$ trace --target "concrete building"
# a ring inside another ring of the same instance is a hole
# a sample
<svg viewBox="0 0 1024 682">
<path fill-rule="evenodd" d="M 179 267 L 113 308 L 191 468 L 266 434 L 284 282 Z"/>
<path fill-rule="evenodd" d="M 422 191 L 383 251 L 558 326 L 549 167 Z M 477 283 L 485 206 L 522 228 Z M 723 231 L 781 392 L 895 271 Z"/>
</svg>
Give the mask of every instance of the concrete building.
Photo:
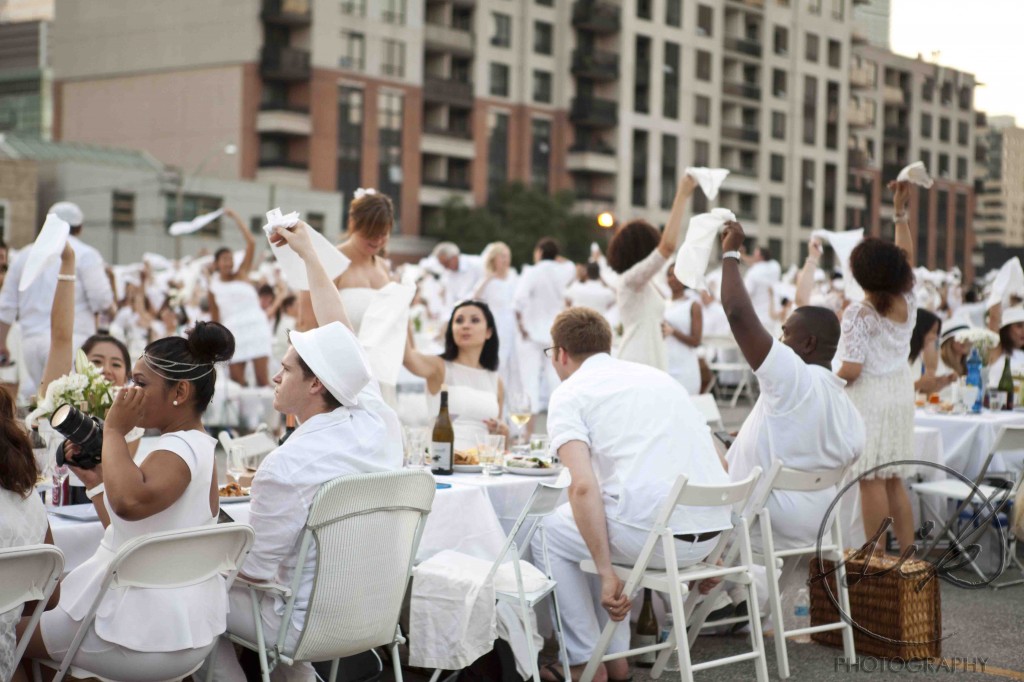
<svg viewBox="0 0 1024 682">
<path fill-rule="evenodd" d="M 1021 195 L 1024 188 L 1024 129 L 1017 126 L 1014 118 L 1009 116 L 992 116 L 979 127 L 977 135 L 984 141 L 984 158 L 977 171 L 978 201 L 976 215 L 977 252 L 980 257 L 979 265 L 987 269 L 1000 267 L 1009 257 L 1024 255 L 1024 200 Z"/>
<path fill-rule="evenodd" d="M 0 22 L 52 21 L 54 15 L 54 0 L 0 0 Z"/>
<path fill-rule="evenodd" d="M 848 190 L 849 212 L 846 224 L 865 227 L 871 235 L 891 231 L 891 193 L 884 187 L 905 165 L 917 160 L 923 161 L 936 183 L 928 192 L 913 191 L 910 211 L 917 233 L 918 264 L 945 269 L 959 264 L 969 282 L 974 273 L 970 255 L 974 247 L 973 222 L 974 209 L 975 115 L 973 107 L 975 76 L 918 59 L 907 58 L 869 45 L 858 45 L 855 49 L 850 79 L 853 94 L 849 102 L 850 137 Z"/>
<path fill-rule="evenodd" d="M 48 139 L 51 133 L 52 119 L 52 76 L 48 56 L 49 24 L 42 21 L 25 21 L 14 23 L 0 23 L 0 133 L 8 132 Z"/>
<path fill-rule="evenodd" d="M 892 0 L 864 0 L 855 4 L 853 11 L 854 24 L 856 33 L 873 46 L 888 50 L 890 46 L 891 22 L 891 8 Z"/>
</svg>

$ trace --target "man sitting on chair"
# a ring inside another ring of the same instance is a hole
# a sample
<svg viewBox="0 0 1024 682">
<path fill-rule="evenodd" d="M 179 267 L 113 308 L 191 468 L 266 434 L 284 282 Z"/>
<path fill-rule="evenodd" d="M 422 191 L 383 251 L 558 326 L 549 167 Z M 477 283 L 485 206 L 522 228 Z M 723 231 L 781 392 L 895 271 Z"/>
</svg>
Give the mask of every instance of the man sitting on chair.
<svg viewBox="0 0 1024 682">
<path fill-rule="evenodd" d="M 576 306 L 559 313 L 551 329 L 554 347 L 547 351 L 562 382 L 551 395 L 547 426 L 552 448 L 572 474 L 568 503 L 542 522 L 562 617 L 569 662 L 577 676 L 591 657 L 606 618 L 619 622 L 607 654 L 628 650 L 630 595 L 622 594 L 624 583 L 613 570 L 613 563 L 631 564 L 637 560 L 657 514 L 679 475 L 698 485 L 727 485 L 729 480 L 716 455 L 709 429 L 682 386 L 664 371 L 611 357 L 611 329 L 600 312 Z M 731 528 L 729 508 L 678 507 L 670 522 L 677 536 L 676 549 L 681 568 L 699 562 L 713 549 L 721 531 Z M 621 658 L 601 667 L 595 680 L 620 680 L 628 678 L 628 663 Z M 586 575 L 578 565 L 589 558 L 595 562 L 598 576 Z M 665 567 L 660 542 L 650 562 L 653 568 Z M 544 677 L 557 680 L 560 673 L 549 665 Z M 533 543 L 534 557 L 542 556 L 537 535 Z"/>
<path fill-rule="evenodd" d="M 256 643 L 250 592 L 244 581 L 255 583 L 274 582 L 291 588 L 308 511 L 321 485 L 341 476 L 401 469 L 402 445 L 398 416 L 386 405 L 357 338 L 350 329 L 340 295 L 314 251 L 305 222 L 290 229 L 277 228 L 277 242 L 286 243 L 305 261 L 314 313 L 320 326 L 307 332 L 290 332 L 291 346 L 283 358 L 281 371 L 275 376 L 274 410 L 297 416 L 300 424 L 287 441 L 268 455 L 258 469 L 251 488 L 252 501 L 249 520 L 255 531 L 255 542 L 229 595 L 228 632 Z M 292 650 L 301 634 L 314 579 L 316 548 L 312 546 L 307 556 L 290 623 L 283 624 L 284 598 L 264 591 L 259 603 L 268 648 L 277 641 L 281 627 L 287 627 L 286 650 Z M 228 640 L 221 638 L 215 664 L 215 680 L 246 680 Z M 276 680 L 315 680 L 310 663 L 292 665 L 279 664 L 271 677 Z"/>
</svg>

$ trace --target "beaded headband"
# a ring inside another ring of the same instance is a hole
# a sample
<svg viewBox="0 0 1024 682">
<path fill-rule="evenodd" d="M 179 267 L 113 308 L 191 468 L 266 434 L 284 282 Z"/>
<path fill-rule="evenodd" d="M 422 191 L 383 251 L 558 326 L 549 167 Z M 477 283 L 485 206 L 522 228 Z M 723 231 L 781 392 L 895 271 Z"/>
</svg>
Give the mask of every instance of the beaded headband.
<svg viewBox="0 0 1024 682">
<path fill-rule="evenodd" d="M 142 358 L 151 369 L 160 376 L 170 381 L 192 381 L 200 379 L 215 371 L 215 363 L 185 363 L 152 356 L 147 353 L 143 353 Z M 201 370 L 205 370 L 198 374 L 189 375 Z"/>
</svg>

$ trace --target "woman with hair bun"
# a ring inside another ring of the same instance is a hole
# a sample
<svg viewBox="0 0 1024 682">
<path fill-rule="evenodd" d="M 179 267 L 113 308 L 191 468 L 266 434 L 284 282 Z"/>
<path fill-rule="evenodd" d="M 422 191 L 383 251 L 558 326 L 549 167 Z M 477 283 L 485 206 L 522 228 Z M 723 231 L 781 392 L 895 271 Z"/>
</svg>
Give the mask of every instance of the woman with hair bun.
<svg viewBox="0 0 1024 682">
<path fill-rule="evenodd" d="M 864 451 L 851 468 L 851 476 L 863 476 L 859 482 L 865 538 L 874 535 L 888 516 L 894 518 L 894 528 L 901 550 L 905 550 L 915 541 L 911 506 L 898 467 L 888 466 L 868 474 L 873 468 L 907 458 L 913 451 L 914 385 L 908 359 L 912 337 L 917 320 L 917 304 L 913 289 L 914 244 L 906 213 L 910 185 L 906 182 L 891 182 L 888 187 L 894 192 L 895 243 L 868 237 L 853 250 L 849 261 L 852 274 L 865 293 L 865 301 L 851 303 L 844 312 L 841 327 L 842 333 L 836 357 L 842 362 L 837 374 L 847 382 L 846 390 L 863 418 L 867 438 Z"/>
<path fill-rule="evenodd" d="M 106 529 L 97 553 L 63 578 L 58 606 L 44 615 L 37 632 L 32 635 L 25 657 L 62 660 L 96 596 L 110 563 L 122 545 L 143 534 L 215 524 L 219 506 L 214 450 L 217 442 L 203 428 L 202 417 L 213 395 L 217 363 L 230 361 L 235 345 L 231 332 L 219 323 L 199 323 L 184 337 L 167 337 L 149 344 L 133 369 L 134 386 L 120 390 L 107 414 L 103 433 L 102 462 L 90 469 L 70 467 L 84 483 Z M 128 588 L 107 592 L 72 664 L 115 679 L 160 680 L 180 676 L 182 670 L 199 665 L 226 626 L 227 601 L 223 577 L 218 577 L 199 584 L 167 589 Z M 133 461 L 124 436 L 137 427 L 160 430 L 160 436 L 153 451 Z M 64 450 L 72 463 L 79 452 L 74 445 Z M 19 636 L 28 622 L 24 617 L 18 627 Z"/>
</svg>

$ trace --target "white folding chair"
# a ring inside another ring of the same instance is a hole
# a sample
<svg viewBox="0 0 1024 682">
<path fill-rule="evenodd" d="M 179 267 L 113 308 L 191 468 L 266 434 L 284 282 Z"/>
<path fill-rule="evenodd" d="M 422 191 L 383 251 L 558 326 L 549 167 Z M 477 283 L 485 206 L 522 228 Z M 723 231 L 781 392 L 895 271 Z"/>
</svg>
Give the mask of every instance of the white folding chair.
<svg viewBox="0 0 1024 682">
<path fill-rule="evenodd" d="M 92 626 L 98 609 L 108 590 L 123 588 L 168 589 L 197 584 L 223 574 L 229 588 L 251 547 L 254 538 L 253 527 L 244 524 L 232 523 L 153 533 L 136 537 L 122 545 L 110 564 L 104 581 L 97 593 L 90 610 L 80 625 L 62 662 L 34 660 L 34 674 L 37 682 L 41 679 L 39 664 L 56 669 L 55 682 L 61 682 L 67 674 L 79 680 L 92 677 L 102 680 L 125 679 L 124 663 L 116 670 L 85 670 L 71 664 L 84 638 Z M 183 679 L 199 669 L 200 664 L 175 673 L 171 680 Z M 211 650 L 216 644 L 215 639 L 210 646 Z"/>
<path fill-rule="evenodd" d="M 748 509 L 748 514 L 760 520 L 762 551 L 753 553 L 755 563 L 765 566 L 770 610 L 774 626 L 774 637 L 780 678 L 787 679 L 790 675 L 786 640 L 793 637 L 834 630 L 842 630 L 845 659 L 852 664 L 856 657 L 852 625 L 841 618 L 837 622 L 786 631 L 781 598 L 780 579 L 785 559 L 818 554 L 817 545 L 775 550 L 770 511 L 766 506 L 773 491 L 812 492 L 824 490 L 837 486 L 844 478 L 847 467 L 816 471 L 802 471 L 785 467 L 777 460 L 766 477 L 770 483 Z M 843 565 L 842 544 L 838 506 L 833 512 L 830 526 L 827 531 L 828 541 L 822 541 L 821 557 L 834 562 L 837 567 L 836 578 L 839 603 L 844 613 L 850 614 L 848 589 L 845 583 L 845 569 Z M 709 623 L 705 621 L 715 601 L 710 598 L 724 588 L 724 584 L 719 584 L 695 610 L 690 619 L 689 639 L 691 647 L 702 628 L 729 624 L 743 619 L 729 619 Z M 734 546 L 727 551 L 725 563 L 735 562 L 738 549 Z"/>
<path fill-rule="evenodd" d="M 704 394 L 691 395 L 690 399 L 693 404 L 701 414 L 709 426 L 717 430 L 724 430 L 724 424 L 718 404 L 713 395 L 709 393 L 702 393 Z"/>
<path fill-rule="evenodd" d="M 541 520 L 555 511 L 560 504 L 563 492 L 570 486 L 571 478 L 566 469 L 554 483 L 539 483 L 510 531 L 502 548 L 488 574 L 487 580 L 491 581 L 511 553 L 516 579 L 516 591 L 495 590 L 496 600 L 518 606 L 526 634 L 532 667 L 531 674 L 535 682 L 540 682 L 538 662 L 539 652 L 535 650 L 530 614 L 538 603 L 550 594 L 553 620 L 563 670 L 569 670 L 567 652 L 565 646 L 557 597 L 555 590 L 556 584 L 552 578 L 546 540 Z M 528 593 L 525 591 L 519 562 L 530 546 L 531 539 L 535 533 L 539 533 L 544 557 L 534 557 L 534 564 L 542 559 L 544 572 L 548 579 L 542 588 Z M 429 682 L 437 682 L 442 672 L 436 669 Z M 526 526 L 522 541 L 517 543 L 516 538 Z"/>
<path fill-rule="evenodd" d="M 238 456 L 245 465 L 255 471 L 264 457 L 279 446 L 267 431 L 258 431 L 242 437 L 233 437 L 226 431 L 220 431 L 218 438 L 224 449 L 229 463 L 232 456 Z"/>
<path fill-rule="evenodd" d="M 16 644 L 13 660 L 16 666 L 21 658 L 63 571 L 64 563 L 64 554 L 53 545 L 40 544 L 0 549 L 0 613 L 5 613 L 31 601 L 37 601 L 21 641 Z"/>
<path fill-rule="evenodd" d="M 741 395 L 745 393 L 752 404 L 756 399 L 751 380 L 752 370 L 743 357 L 738 345 L 732 336 L 719 336 L 705 335 L 702 340 L 702 345 L 715 351 L 715 360 L 708 363 L 708 367 L 716 376 L 715 386 L 720 391 L 723 385 L 718 377 L 721 372 L 739 372 L 740 380 L 733 390 L 730 399 L 730 407 L 735 408 Z M 738 360 L 721 360 L 722 353 L 727 351 L 736 353 Z"/>
<path fill-rule="evenodd" d="M 660 678 L 673 649 L 677 649 L 682 679 L 692 682 L 693 672 L 754 659 L 757 682 L 767 682 L 767 670 L 755 584 L 752 574 L 753 563 L 749 532 L 750 521 L 743 513 L 762 470 L 756 466 L 746 480 L 723 486 L 704 486 L 689 484 L 685 476 L 678 477 L 663 506 L 634 566 L 615 566 L 616 573 L 626 582 L 622 594 L 632 595 L 640 587 L 668 594 L 675 626 L 665 642 L 610 655 L 605 654 L 617 623 L 609 620 L 581 678 L 581 682 L 591 682 L 600 664 L 607 661 L 654 651 L 660 652 L 651 673 L 653 679 Z M 691 663 L 685 631 L 686 615 L 683 597 L 689 593 L 688 583 L 715 577 L 745 585 L 747 590 L 752 651 L 696 664 Z M 676 506 L 693 506 L 700 507 L 727 506 L 732 508 L 732 529 L 722 531 L 715 549 L 707 559 L 685 568 L 678 568 L 674 532 L 668 525 Z M 739 547 L 741 562 L 734 566 L 716 565 L 715 559 L 734 536 Z M 655 546 L 659 541 L 662 545 L 666 569 L 654 570 L 648 568 Z M 596 567 L 592 559 L 581 562 L 582 570 L 596 575 Z"/>
<path fill-rule="evenodd" d="M 974 519 L 993 517 L 1011 501 L 1024 476 L 1019 476 L 1014 488 L 1008 490 L 980 483 L 985 477 L 996 453 L 1003 451 L 1024 450 L 1024 426 L 1007 426 L 996 440 L 983 463 L 973 487 L 958 479 L 947 479 L 914 483 L 909 486 L 921 498 L 922 506 L 938 518 L 945 518 L 946 514 L 932 508 L 925 500 L 930 497 L 945 503 L 953 501 L 958 503 L 956 513 L 951 516 L 944 527 L 936 537 L 936 542 L 944 538 L 969 559 L 968 565 L 975 574 L 983 580 L 989 579 L 976 562 L 963 549 L 986 528 L 984 524 L 963 538 L 951 527 L 964 511 L 972 506 L 977 510 Z M 1016 536 L 1012 532 L 1007 535 L 1007 560 L 1004 564 L 1003 572 L 1012 562 L 1023 576 L 1024 566 L 1016 555 Z M 994 590 L 1024 583 L 1023 579 L 989 584 Z"/>
<path fill-rule="evenodd" d="M 270 672 L 280 663 L 332 661 L 330 680 L 335 682 L 339 659 L 368 651 L 380 646 L 390 646 L 395 679 L 401 682 L 402 676 L 397 646 L 406 641 L 399 628 L 400 611 L 412 572 L 412 567 L 426 518 L 431 508 L 436 488 L 434 477 L 423 471 L 397 471 L 339 477 L 322 485 L 313 500 L 301 541 L 292 585 L 246 583 L 251 593 L 256 642 L 249 641 L 230 632 L 224 634 L 233 642 L 258 653 L 263 681 L 270 682 Z M 314 581 L 306 611 L 305 624 L 293 649 L 285 644 L 309 552 L 314 543 L 317 549 L 314 570 Z M 258 593 L 278 594 L 286 601 L 277 642 L 267 642 L 264 635 Z M 207 681 L 212 679 L 214 666 L 211 656 Z"/>
</svg>

